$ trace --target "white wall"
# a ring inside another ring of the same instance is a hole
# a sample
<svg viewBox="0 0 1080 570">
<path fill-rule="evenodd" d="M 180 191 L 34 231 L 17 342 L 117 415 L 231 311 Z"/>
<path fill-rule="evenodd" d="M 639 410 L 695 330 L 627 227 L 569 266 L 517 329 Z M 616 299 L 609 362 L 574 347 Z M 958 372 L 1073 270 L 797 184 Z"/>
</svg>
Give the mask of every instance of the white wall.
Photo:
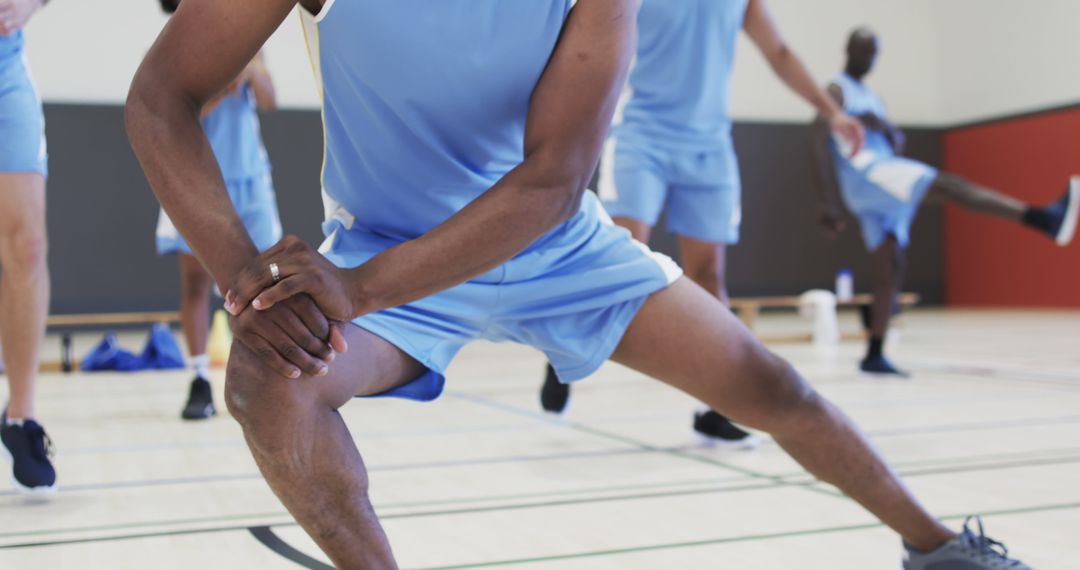
<svg viewBox="0 0 1080 570">
<path fill-rule="evenodd" d="M 44 99 L 50 102 L 105 104 L 123 104 L 131 80 L 142 58 L 167 20 L 156 0 L 54 0 L 32 20 L 26 31 L 28 55 L 36 81 Z M 290 15 L 266 45 L 268 63 L 275 78 L 280 106 L 285 107 L 317 108 L 319 104 L 298 16 Z"/>
<path fill-rule="evenodd" d="M 845 44 L 850 33 L 858 25 L 868 25 L 878 32 L 882 40 L 882 51 L 877 70 L 869 77 L 869 83 L 880 91 L 894 119 L 907 124 L 936 124 L 942 121 L 940 97 L 935 85 L 937 60 L 935 30 L 928 23 L 939 0 L 768 0 L 768 5 L 784 38 L 822 83 L 843 69 Z M 812 109 L 780 84 L 765 61 L 744 34 L 739 43 L 733 91 L 733 113 L 737 118 L 767 120 L 809 120 L 813 114 Z"/>
<path fill-rule="evenodd" d="M 907 124 L 948 125 L 979 118 L 1080 101 L 1080 45 L 1073 30 L 1080 21 L 1080 0 L 1031 0 L 1022 4 L 1012 0 L 767 0 L 784 36 L 823 82 L 842 68 L 846 35 L 857 25 L 866 24 L 880 32 L 883 50 L 879 66 L 869 81 L 883 93 L 894 119 Z M 46 101 L 121 104 L 136 67 L 166 19 L 155 0 L 55 0 L 32 21 L 28 31 L 28 54 L 39 86 Z M 807 121 L 813 112 L 780 85 L 754 47 L 743 37 L 739 43 L 733 95 L 733 113 L 738 119 Z M 267 54 L 283 107 L 317 108 L 318 102 L 297 16 L 290 16 L 267 44 Z"/>
<path fill-rule="evenodd" d="M 1080 0 L 1031 0 L 1020 2 L 997 0 L 939 0 L 940 10 L 938 37 L 940 60 L 936 81 L 941 89 L 941 116 L 951 124 L 1080 102 L 1080 40 L 1076 37 L 1080 24 Z"/>
</svg>

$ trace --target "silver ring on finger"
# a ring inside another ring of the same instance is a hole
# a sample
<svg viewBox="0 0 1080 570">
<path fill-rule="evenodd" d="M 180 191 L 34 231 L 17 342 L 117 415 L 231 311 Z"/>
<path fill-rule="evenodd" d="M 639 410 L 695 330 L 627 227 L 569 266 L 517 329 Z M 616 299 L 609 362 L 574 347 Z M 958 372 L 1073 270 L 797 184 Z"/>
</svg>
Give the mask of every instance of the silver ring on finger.
<svg viewBox="0 0 1080 570">
<path fill-rule="evenodd" d="M 274 263 L 269 263 L 269 269 L 271 274 L 272 280 L 275 284 L 279 282 L 281 278 L 280 272 L 278 264 Z"/>
</svg>

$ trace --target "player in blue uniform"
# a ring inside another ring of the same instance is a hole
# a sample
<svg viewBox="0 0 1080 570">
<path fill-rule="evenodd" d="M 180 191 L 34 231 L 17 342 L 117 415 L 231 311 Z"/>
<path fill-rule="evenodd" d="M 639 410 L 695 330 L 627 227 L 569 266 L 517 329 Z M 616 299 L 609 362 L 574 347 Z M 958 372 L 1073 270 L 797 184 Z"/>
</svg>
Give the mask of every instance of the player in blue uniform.
<svg viewBox="0 0 1080 570">
<path fill-rule="evenodd" d="M 970 549 L 971 568 L 990 568 L 976 559 L 991 557 L 990 543 L 947 530 L 920 506 L 851 421 L 812 389 L 787 363 L 767 351 L 718 300 L 610 222 L 596 198 L 585 192 L 603 145 L 634 50 L 636 0 L 528 0 L 302 1 L 321 80 L 326 154 L 323 181 L 329 211 L 323 254 L 291 237 L 260 255 L 234 210 L 199 121 L 198 109 L 236 75 L 293 9 L 296 0 L 185 0 L 148 55 L 132 83 L 126 114 L 129 137 L 156 194 L 198 257 L 226 291 L 226 306 L 235 316 L 235 337 L 227 374 L 226 399 L 267 482 L 338 568 L 394 568 L 394 557 L 368 497 L 368 479 L 359 450 L 337 410 L 355 396 L 391 395 L 426 400 L 440 395 L 447 365 L 462 346 L 477 338 L 519 342 L 542 349 L 562 378 L 583 379 L 610 357 L 694 396 L 749 426 L 767 431 L 811 472 L 844 490 L 904 536 L 911 549 Z"/>
<path fill-rule="evenodd" d="M 884 356 L 883 347 L 890 319 L 896 309 L 895 300 L 901 289 L 906 266 L 905 251 L 908 245 L 910 227 L 924 198 L 932 195 L 971 211 L 1023 224 L 1045 235 L 1063 247 L 1073 240 L 1080 208 L 1080 178 L 1072 178 L 1064 196 L 1047 207 L 1035 207 L 993 190 L 981 187 L 956 175 L 942 173 L 927 165 L 901 156 L 905 140 L 903 132 L 889 121 L 881 98 L 863 81 L 872 69 L 878 53 L 878 39 L 872 31 L 861 27 L 850 35 L 847 47 L 848 60 L 844 72 L 836 76 L 828 87 L 829 94 L 851 115 L 859 118 L 867 130 L 866 145 L 852 157 L 847 145 L 831 136 L 819 120 L 817 155 L 821 167 L 824 210 L 822 221 L 831 232 L 843 229 L 836 194 L 859 221 L 865 245 L 874 257 L 878 273 L 869 320 L 870 336 L 867 354 L 859 365 L 862 371 L 875 374 L 906 376 Z"/>
<path fill-rule="evenodd" d="M 0 269 L 0 339 L 9 387 L 9 400 L 0 415 L 0 451 L 11 458 L 15 485 L 21 490 L 33 492 L 51 492 L 55 490 L 56 472 L 50 460 L 51 445 L 45 431 L 35 419 L 34 389 L 49 303 L 50 283 L 46 258 L 47 244 L 45 209 L 45 191 L 47 160 L 42 104 L 32 81 L 24 55 L 23 27 L 44 4 L 43 0 L 0 0 Z"/>
<path fill-rule="evenodd" d="M 781 36 L 763 0 L 643 0 L 639 13 L 636 58 L 629 78 L 627 98 L 617 117 L 602 160 L 599 193 L 615 223 L 630 230 L 634 238 L 647 244 L 654 225 L 665 210 L 667 229 L 677 236 L 684 270 L 689 278 L 727 304 L 725 265 L 727 246 L 738 243 L 742 216 L 740 171 L 731 134 L 730 91 L 738 34 L 744 30 L 784 84 L 828 118 L 831 129 L 861 146 L 863 134 L 859 122 L 844 113 L 818 85 Z M 717 412 L 710 410 L 694 414 L 693 429 L 715 443 L 749 448 L 759 441 Z M 564 411 L 571 386 L 549 366 L 540 397 L 543 408 L 556 413 Z"/>
<path fill-rule="evenodd" d="M 276 108 L 275 90 L 261 51 L 226 89 L 202 110 L 202 125 L 224 177 L 231 201 L 257 248 L 264 251 L 282 238 L 282 232 L 271 176 L 271 166 L 261 138 L 258 111 L 270 111 Z M 178 254 L 181 282 L 181 312 L 182 326 L 195 374 L 190 386 L 188 398 L 181 412 L 182 419 L 195 420 L 208 418 L 216 413 L 209 381 L 209 358 L 207 351 L 212 278 L 200 264 L 163 210 L 155 233 L 158 255 Z M 181 0 L 160 0 L 163 10 L 171 15 L 176 10 Z"/>
</svg>

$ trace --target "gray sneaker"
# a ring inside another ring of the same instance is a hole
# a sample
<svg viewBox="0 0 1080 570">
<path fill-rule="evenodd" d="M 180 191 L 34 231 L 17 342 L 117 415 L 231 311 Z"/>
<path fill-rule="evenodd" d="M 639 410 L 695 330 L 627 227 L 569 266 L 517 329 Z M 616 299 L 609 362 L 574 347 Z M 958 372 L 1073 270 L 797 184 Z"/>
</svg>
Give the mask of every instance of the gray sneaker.
<svg viewBox="0 0 1080 570">
<path fill-rule="evenodd" d="M 975 516 L 966 518 L 962 533 L 936 550 L 923 554 L 904 542 L 905 558 L 903 566 L 904 570 L 1031 570 L 1032 568 L 1018 560 L 1009 558 L 1007 548 L 1001 543 L 986 536 L 984 532 L 981 517 Z M 973 518 L 978 524 L 978 534 L 973 533 L 967 526 Z"/>
</svg>

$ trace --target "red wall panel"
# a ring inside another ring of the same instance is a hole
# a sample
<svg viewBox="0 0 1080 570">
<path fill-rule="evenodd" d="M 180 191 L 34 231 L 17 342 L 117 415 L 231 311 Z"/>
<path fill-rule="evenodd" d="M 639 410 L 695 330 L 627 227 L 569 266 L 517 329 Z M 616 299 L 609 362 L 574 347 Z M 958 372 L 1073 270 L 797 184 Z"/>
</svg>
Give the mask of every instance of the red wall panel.
<svg viewBox="0 0 1080 570">
<path fill-rule="evenodd" d="M 1080 237 L 1064 250 L 1031 230 L 998 220 L 971 214 L 949 205 L 945 220 L 945 274 L 946 300 L 952 306 L 1080 307 Z M 1080 106 L 1065 110 L 951 130 L 943 136 L 944 169 L 1034 204 L 1044 204 L 1058 198 L 1064 191 L 1069 175 L 1080 174 Z"/>
</svg>

